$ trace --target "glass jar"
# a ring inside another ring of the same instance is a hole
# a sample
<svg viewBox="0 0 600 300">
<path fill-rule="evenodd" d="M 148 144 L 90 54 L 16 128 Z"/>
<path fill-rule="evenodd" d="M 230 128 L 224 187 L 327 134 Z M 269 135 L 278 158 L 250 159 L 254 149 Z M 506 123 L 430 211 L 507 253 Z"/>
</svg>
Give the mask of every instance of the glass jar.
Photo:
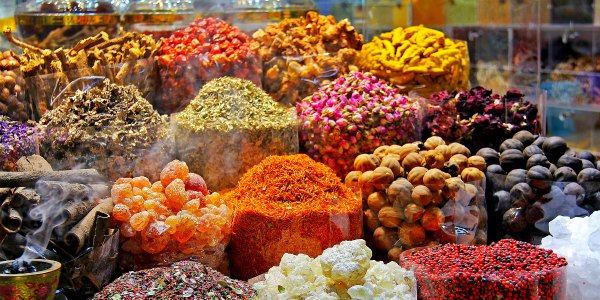
<svg viewBox="0 0 600 300">
<path fill-rule="evenodd" d="M 81 40 L 99 33 L 103 31 L 114 37 L 118 32 L 120 17 L 118 13 L 124 1 L 114 0 L 29 0 L 18 5 L 15 11 L 15 20 L 18 32 L 25 42 L 41 48 L 54 49 L 61 47 L 69 48 Z"/>
<path fill-rule="evenodd" d="M 193 2 L 190 0 L 141 0 L 133 2 L 129 5 L 124 15 L 123 22 L 124 31 L 134 31 L 152 35 L 156 38 L 165 37 L 169 37 L 173 32 L 186 26 L 195 19 L 195 11 Z"/>
<path fill-rule="evenodd" d="M 268 23 L 276 23 L 288 18 L 297 18 L 303 16 L 310 11 L 318 11 L 316 4 L 311 0 L 232 0 L 228 3 L 226 2 L 221 6 L 225 7 L 225 11 L 222 16 L 216 15 L 229 23 L 238 27 L 246 33 L 251 34 L 261 28 L 265 28 Z"/>
</svg>

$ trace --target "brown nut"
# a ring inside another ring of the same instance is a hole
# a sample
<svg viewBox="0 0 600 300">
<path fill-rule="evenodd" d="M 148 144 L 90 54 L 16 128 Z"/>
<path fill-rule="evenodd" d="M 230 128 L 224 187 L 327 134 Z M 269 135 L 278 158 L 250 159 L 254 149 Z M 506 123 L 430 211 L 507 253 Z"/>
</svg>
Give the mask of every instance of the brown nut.
<svg viewBox="0 0 600 300">
<path fill-rule="evenodd" d="M 373 235 L 375 247 L 380 250 L 387 251 L 393 247 L 398 240 L 398 235 L 396 230 L 384 227 L 377 227 L 374 232 Z"/>
<path fill-rule="evenodd" d="M 457 195 L 461 190 L 464 191 L 465 189 L 465 184 L 460 178 L 454 177 L 445 180 L 445 185 L 442 190 L 443 195 L 446 199 L 455 201 L 459 200 L 457 196 Z"/>
<path fill-rule="evenodd" d="M 423 177 L 428 170 L 427 168 L 423 167 L 415 167 L 409 172 L 407 176 L 407 180 L 414 186 L 420 185 L 423 184 Z"/>
<path fill-rule="evenodd" d="M 433 137 L 429 137 L 424 143 L 425 148 L 429 150 L 437 149 L 436 148 L 437 146 L 446 144 L 444 140 L 440 137 L 436 136 L 431 136 Z"/>
<path fill-rule="evenodd" d="M 375 170 L 379 165 L 381 161 L 380 158 L 373 154 L 360 154 L 355 158 L 354 163 L 354 169 L 360 171 L 364 172 L 372 170 Z"/>
<path fill-rule="evenodd" d="M 346 176 L 344 180 L 345 185 L 352 189 L 353 190 L 358 190 L 359 188 L 359 181 L 358 183 L 359 178 L 362 173 L 361 171 L 350 171 Z"/>
<path fill-rule="evenodd" d="M 470 156 L 468 159 L 467 166 L 476 168 L 485 173 L 487 166 L 486 162 L 484 158 L 480 156 L 474 155 L 475 156 Z"/>
<path fill-rule="evenodd" d="M 398 233 L 398 238 L 400 242 L 404 247 L 408 247 L 410 248 L 418 246 L 424 244 L 426 240 L 426 233 L 423 227 L 417 223 L 410 223 L 404 222 L 399 226 Z"/>
<path fill-rule="evenodd" d="M 401 157 L 400 158 L 399 160 L 402 161 L 411 153 L 418 153 L 420 150 L 418 146 L 414 144 L 409 143 L 402 146 L 401 147 L 398 152 L 397 154 Z"/>
<path fill-rule="evenodd" d="M 423 185 L 417 185 L 419 186 L 415 186 L 411 195 L 411 199 L 417 204 L 421 206 L 425 206 L 429 205 L 432 201 L 434 196 L 433 197 L 433 193 L 439 194 L 436 192 L 432 192 L 427 186 Z"/>
<path fill-rule="evenodd" d="M 425 158 L 421 155 L 418 153 L 412 152 L 407 155 L 402 161 L 402 167 L 404 168 L 405 172 L 409 172 L 415 167 L 421 167 L 425 166 Z"/>
<path fill-rule="evenodd" d="M 455 154 L 450 158 L 448 162 L 452 163 L 456 163 L 459 167 L 459 174 L 466 168 L 468 167 L 468 157 L 462 154 Z"/>
<path fill-rule="evenodd" d="M 425 211 L 423 207 L 413 203 L 409 203 L 404 209 L 404 218 L 406 222 L 412 223 L 416 222 L 421 219 Z"/>
<path fill-rule="evenodd" d="M 474 182 L 482 180 L 485 178 L 485 174 L 480 170 L 476 168 L 472 167 L 469 167 L 464 169 L 461 173 L 461 178 L 462 178 L 464 182 Z"/>
<path fill-rule="evenodd" d="M 445 160 L 447 161 L 452 157 L 452 153 L 449 146 L 447 145 L 439 145 L 434 149 L 443 155 Z"/>
<path fill-rule="evenodd" d="M 385 156 L 387 151 L 390 146 L 385 145 L 383 146 L 377 147 L 373 153 L 375 155 L 381 159 Z"/>
<path fill-rule="evenodd" d="M 377 228 L 381 226 L 376 213 L 369 209 L 369 210 L 364 211 L 364 223 L 365 227 L 368 231 L 369 232 L 374 232 L 376 228 Z"/>
<path fill-rule="evenodd" d="M 375 187 L 379 189 L 385 189 L 388 185 L 394 181 L 394 174 L 392 170 L 386 167 L 377 167 L 373 172 L 371 179 L 371 183 L 374 184 Z"/>
<path fill-rule="evenodd" d="M 384 192 L 374 192 L 369 195 L 367 199 L 367 202 L 369 209 L 376 213 L 377 213 L 381 210 L 380 209 L 386 206 L 390 206 L 388 202 L 388 200 Z"/>
<path fill-rule="evenodd" d="M 361 189 L 361 193 L 364 199 L 365 199 L 373 192 L 375 188 L 371 182 L 373 171 L 366 171 L 361 174 L 358 179 L 359 188 Z"/>
<path fill-rule="evenodd" d="M 445 183 L 446 177 L 445 173 L 438 169 L 431 169 L 426 172 L 423 178 L 423 182 L 430 190 L 434 191 L 438 191 L 442 189 L 444 187 Z"/>
<path fill-rule="evenodd" d="M 392 155 L 388 155 L 383 158 L 380 167 L 386 167 L 390 169 L 392 171 L 395 178 L 399 177 L 404 175 L 404 170 L 401 166 L 400 162 L 395 158 L 393 154 Z"/>
<path fill-rule="evenodd" d="M 399 209 L 401 208 L 393 207 L 383 207 L 378 213 L 378 218 L 381 224 L 386 227 L 390 228 L 394 228 L 401 224 L 402 222 L 403 216 L 403 212 Z"/>
<path fill-rule="evenodd" d="M 400 178 L 395 181 L 388 187 L 387 192 L 388 201 L 394 206 L 404 207 L 407 204 L 411 202 L 411 196 L 413 189 L 413 185 L 404 178 Z"/>
<path fill-rule="evenodd" d="M 457 142 L 449 144 L 450 152 L 451 150 L 452 155 L 461 154 L 467 157 L 471 156 L 471 153 L 469 149 L 465 146 L 459 143 L 455 143 Z"/>
<path fill-rule="evenodd" d="M 444 167 L 445 159 L 442 153 L 439 152 L 435 150 L 428 150 L 430 151 L 426 151 L 424 156 L 426 164 L 426 167 L 431 169 L 434 168 L 441 169 Z"/>
<path fill-rule="evenodd" d="M 400 155 L 402 147 L 403 146 L 395 145 L 391 145 L 387 147 L 385 151 L 385 155 L 392 154 Z"/>
<path fill-rule="evenodd" d="M 441 209 L 437 207 L 430 207 L 426 209 L 426 210 L 421 220 L 421 223 L 424 229 L 428 231 L 434 232 L 441 229 L 441 225 L 445 222 L 445 217 Z"/>
</svg>

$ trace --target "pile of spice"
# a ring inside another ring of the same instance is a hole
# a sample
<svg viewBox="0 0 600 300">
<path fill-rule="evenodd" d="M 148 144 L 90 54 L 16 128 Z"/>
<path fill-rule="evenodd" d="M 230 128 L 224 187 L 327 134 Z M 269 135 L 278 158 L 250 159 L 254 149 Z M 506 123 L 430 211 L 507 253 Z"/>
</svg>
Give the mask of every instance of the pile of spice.
<svg viewBox="0 0 600 300">
<path fill-rule="evenodd" d="M 431 137 L 423 143 L 418 142 L 401 145 L 380 146 L 371 154 L 359 154 L 354 161 L 354 171 L 349 172 L 345 178 L 345 184 L 354 190 L 360 190 L 364 205 L 364 214 L 365 238 L 375 251 L 375 259 L 397 261 L 401 251 L 417 247 L 441 243 L 486 244 L 487 214 L 485 203 L 485 175 L 486 163 L 483 157 L 472 155 L 465 146 L 457 143 L 446 144 L 440 137 Z"/>
<path fill-rule="evenodd" d="M 168 267 L 153 268 L 124 274 L 95 295 L 93 299 L 98 300 L 112 299 L 129 300 L 156 299 L 241 299 L 251 299 L 256 296 L 256 292 L 251 286 L 244 282 L 232 279 L 200 263 L 191 261 L 180 261 Z"/>
<path fill-rule="evenodd" d="M 558 216 L 579 217 L 600 209 L 600 172 L 596 167 L 597 160 L 594 154 L 584 151 L 578 153 L 569 149 L 564 138 L 554 136 L 546 137 L 538 137 L 527 131 L 520 131 L 502 143 L 499 149 L 483 148 L 477 152 L 488 160 L 487 176 L 491 206 L 490 223 L 503 226 L 490 226 L 490 234 L 493 240 L 508 236 L 518 240 L 539 244 L 541 238 L 549 233 L 549 222 Z"/>
<path fill-rule="evenodd" d="M 20 69 L 26 79 L 29 100 L 32 104 L 34 116 L 38 119 L 50 108 L 52 103 L 58 103 L 60 99 L 53 99 L 64 89 L 69 96 L 75 93 L 69 89 L 69 84 L 79 79 L 91 76 L 103 76 L 120 85 L 135 84 L 145 97 L 154 87 L 154 64 L 153 57 L 161 42 L 156 42 L 151 35 L 130 32 L 122 33 L 119 37 L 111 38 L 105 31 L 81 40 L 71 48 L 59 48 L 55 50 L 43 49 L 18 40 L 13 35 L 8 27 L 4 32 L 5 37 L 13 44 L 23 49 L 23 54 L 16 56 L 20 63 Z"/>
<path fill-rule="evenodd" d="M 209 194 L 206 184 L 201 176 L 190 172 L 185 162 L 174 160 L 165 166 L 160 175 L 160 180 L 152 183 L 147 177 L 121 178 L 116 181 L 111 190 L 111 197 L 115 204 L 112 211 L 112 216 L 119 226 L 122 241 L 121 248 L 124 252 L 121 265 L 126 269 L 139 269 L 180 260 L 185 257 L 194 256 L 198 257 L 205 263 L 214 268 L 219 267 L 222 262 L 225 248 L 229 241 L 232 211 L 224 202 L 223 198 L 217 193 Z"/>
<path fill-rule="evenodd" d="M 579 218 L 558 217 L 550 222 L 550 236 L 543 238 L 540 247 L 551 250 L 557 254 L 565 257 L 569 264 L 566 268 L 567 275 L 567 294 L 570 299 L 592 300 L 600 298 L 600 266 L 600 223 L 600 212 L 594 212 L 589 217 Z"/>
<path fill-rule="evenodd" d="M 403 253 L 401 259 L 401 265 L 406 268 L 414 270 L 418 285 L 418 299 L 529 299 L 533 297 L 537 299 L 564 299 L 566 289 L 566 276 L 565 268 L 567 261 L 550 250 L 540 249 L 531 244 L 505 239 L 487 246 L 472 246 L 449 244 L 414 250 Z"/>
<path fill-rule="evenodd" d="M 311 96 L 307 97 L 297 104 L 297 111 L 301 127 L 299 132 L 301 149 L 317 161 L 325 163 L 335 171 L 341 177 L 351 170 L 353 160 L 359 153 L 370 153 L 380 146 L 388 144 L 399 144 L 417 140 L 419 132 L 418 126 L 420 105 L 415 101 L 399 94 L 397 89 L 390 86 L 373 75 L 369 73 L 352 72 L 337 79 L 330 83 L 323 86 Z"/>
<path fill-rule="evenodd" d="M 358 60 L 360 69 L 366 72 L 371 72 L 377 76 L 401 87 L 402 92 L 414 91 L 426 94 L 442 90 L 452 90 L 468 88 L 469 68 L 469 59 L 466 43 L 462 41 L 454 41 L 445 37 L 443 32 L 421 26 L 402 28 L 397 28 L 390 32 L 383 33 L 378 37 L 374 37 L 372 41 L 363 46 Z"/>
<path fill-rule="evenodd" d="M 203 174 L 209 186 L 216 191 L 234 187 L 242 175 L 250 168 L 269 155 L 293 154 L 298 152 L 298 143 L 296 117 L 294 111 L 280 105 L 261 89 L 248 80 L 223 76 L 206 84 L 186 109 L 172 118 L 174 123 L 176 140 L 179 158 L 187 162 L 193 172 Z"/>
<path fill-rule="evenodd" d="M 285 253 L 279 265 L 270 269 L 265 275 L 265 280 L 257 283 L 252 286 L 257 290 L 259 299 L 400 299 L 414 299 L 417 293 L 416 288 L 416 280 L 412 272 L 402 268 L 395 262 L 385 263 L 371 260 L 371 251 L 366 245 L 364 240 L 342 241 L 340 244 L 324 250 L 323 254 L 314 259 L 304 254 L 294 255 Z"/>
<path fill-rule="evenodd" d="M 15 53 L 11 51 L 6 51 L 1 53 L 0 54 L 0 114 L 7 116 L 13 120 L 20 121 L 25 121 L 29 119 L 30 115 L 29 106 L 26 99 L 24 90 L 25 86 L 25 82 L 21 73 L 18 69 L 20 64 Z"/>
<path fill-rule="evenodd" d="M 509 138 L 517 132 L 523 130 L 535 132 L 540 125 L 537 119 L 538 110 L 536 105 L 526 100 L 521 92 L 517 90 L 510 90 L 504 95 L 492 94 L 492 91 L 481 87 L 476 87 L 469 90 L 454 92 L 440 92 L 432 95 L 428 101 L 423 122 L 423 138 L 431 136 L 441 136 L 444 140 L 462 143 L 474 151 L 484 147 L 498 148 L 503 141 Z"/>
<path fill-rule="evenodd" d="M 156 112 L 148 101 L 143 98 L 135 85 L 121 86 L 105 80 L 101 86 L 97 86 L 85 91 L 77 91 L 75 95 L 67 98 L 55 109 L 47 113 L 40 121 L 40 152 L 56 168 L 72 168 L 76 166 L 96 169 L 113 180 L 123 176 L 143 175 L 154 179 L 163 166 L 171 160 L 174 152 L 172 137 L 169 137 L 169 129 L 167 120 Z"/>
<path fill-rule="evenodd" d="M 276 101 L 286 104 L 293 104 L 316 91 L 319 86 L 356 68 L 354 64 L 364 40 L 346 18 L 337 23 L 333 16 L 324 16 L 314 12 L 308 12 L 305 17 L 295 18 L 287 18 L 276 24 L 268 24 L 264 30 L 260 29 L 252 35 L 256 42 L 252 44 L 252 48 L 257 50 L 264 64 L 263 73 L 263 87 Z"/>
<path fill-rule="evenodd" d="M 344 186 L 330 168 L 314 161 L 304 154 L 284 156 L 269 156 L 248 171 L 240 180 L 238 186 L 226 195 L 227 203 L 236 208 L 233 225 L 233 232 L 229 250 L 232 275 L 237 278 L 248 279 L 263 273 L 273 266 L 277 265 L 285 253 L 297 254 L 302 253 L 316 258 L 325 249 L 339 243 L 344 240 L 362 238 L 361 201 L 348 187 Z"/>
<path fill-rule="evenodd" d="M 219 19 L 207 18 L 200 18 L 195 21 L 185 28 L 177 31 L 164 41 L 158 52 L 159 88 L 157 92 L 157 109 L 162 113 L 171 113 L 181 111 L 198 92 L 203 85 L 212 79 L 227 76 L 248 79 L 260 86 L 261 78 L 261 71 L 258 55 L 250 49 L 251 39 L 238 28 L 228 24 Z"/>
<path fill-rule="evenodd" d="M 38 153 L 38 140 L 34 128 L 23 123 L 11 120 L 7 117 L 0 114 L 0 170 L 5 171 L 16 171 L 17 167 L 16 162 L 23 156 L 29 156 Z"/>
</svg>

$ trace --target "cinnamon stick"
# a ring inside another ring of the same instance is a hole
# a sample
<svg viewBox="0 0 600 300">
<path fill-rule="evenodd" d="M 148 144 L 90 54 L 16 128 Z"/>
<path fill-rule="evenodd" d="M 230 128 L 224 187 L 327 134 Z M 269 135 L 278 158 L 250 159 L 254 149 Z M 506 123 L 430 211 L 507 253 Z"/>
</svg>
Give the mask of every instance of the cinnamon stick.
<svg viewBox="0 0 600 300">
<path fill-rule="evenodd" d="M 23 220 L 21 213 L 14 208 L 10 206 L 8 202 L 4 202 L 0 210 L 0 226 L 9 233 L 14 233 L 18 232 L 21 228 Z"/>
<path fill-rule="evenodd" d="M 64 208 L 61 214 L 65 217 L 65 221 L 62 226 L 67 226 L 77 222 L 84 218 L 97 204 L 93 201 L 72 201 Z"/>
<path fill-rule="evenodd" d="M 75 249 L 75 253 L 78 253 L 85 245 L 88 241 L 92 231 L 96 218 L 97 214 L 104 216 L 109 216 L 113 207 L 113 201 L 109 198 L 103 200 L 93 209 L 78 223 L 68 232 L 64 235 L 64 240 L 67 245 L 72 247 Z"/>
<path fill-rule="evenodd" d="M 12 198 L 11 203 L 12 206 L 17 208 L 22 206 L 26 203 L 34 204 L 38 204 L 41 200 L 41 198 L 39 194 L 34 190 L 30 188 L 25 188 L 21 187 L 16 189 Z"/>
<path fill-rule="evenodd" d="M 81 169 L 79 170 L 49 171 L 18 172 L 0 172 L 0 187 L 35 187 L 36 182 L 41 179 L 48 181 L 59 181 L 79 183 L 86 183 L 103 181 L 103 176 L 99 174 L 97 170 L 93 169 Z"/>
<path fill-rule="evenodd" d="M 36 191 L 45 197 L 52 197 L 56 199 L 66 200 L 69 199 L 76 200 L 93 199 L 96 193 L 90 186 L 78 183 L 71 183 L 59 181 L 51 181 L 39 180 L 36 185 Z"/>
</svg>

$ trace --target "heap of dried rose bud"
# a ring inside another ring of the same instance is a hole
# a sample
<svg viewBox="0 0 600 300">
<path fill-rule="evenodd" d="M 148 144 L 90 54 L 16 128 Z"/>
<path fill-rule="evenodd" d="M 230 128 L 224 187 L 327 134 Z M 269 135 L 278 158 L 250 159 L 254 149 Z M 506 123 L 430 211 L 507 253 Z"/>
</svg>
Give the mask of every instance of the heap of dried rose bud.
<svg viewBox="0 0 600 300">
<path fill-rule="evenodd" d="M 328 84 L 323 86 L 311 96 L 307 97 L 297 104 L 297 112 L 300 120 L 301 128 L 299 135 L 301 148 L 315 160 L 326 164 L 336 172 L 338 176 L 342 176 L 351 170 L 355 156 L 361 153 L 371 152 L 381 145 L 392 144 L 401 144 L 415 140 L 418 136 L 418 113 L 420 109 L 418 102 L 397 93 L 397 89 L 390 86 L 369 73 L 353 72 L 337 79 Z"/>
<path fill-rule="evenodd" d="M 475 87 L 468 91 L 464 90 L 450 93 L 445 91 L 433 94 L 428 101 L 423 122 L 423 139 L 433 135 L 442 137 L 446 141 L 461 143 L 473 150 L 485 147 L 498 148 L 503 141 L 511 137 L 517 132 L 523 130 L 534 132 L 538 128 L 537 113 L 537 106 L 524 99 L 524 95 L 519 90 L 509 90 L 503 97 L 481 87 Z"/>
<path fill-rule="evenodd" d="M 34 128 L 20 122 L 10 120 L 9 118 L 0 114 L 0 170 L 9 171 L 16 171 L 16 161 L 22 156 L 27 156 L 35 154 L 38 152 L 38 148 L 37 139 L 35 135 Z"/>
</svg>

